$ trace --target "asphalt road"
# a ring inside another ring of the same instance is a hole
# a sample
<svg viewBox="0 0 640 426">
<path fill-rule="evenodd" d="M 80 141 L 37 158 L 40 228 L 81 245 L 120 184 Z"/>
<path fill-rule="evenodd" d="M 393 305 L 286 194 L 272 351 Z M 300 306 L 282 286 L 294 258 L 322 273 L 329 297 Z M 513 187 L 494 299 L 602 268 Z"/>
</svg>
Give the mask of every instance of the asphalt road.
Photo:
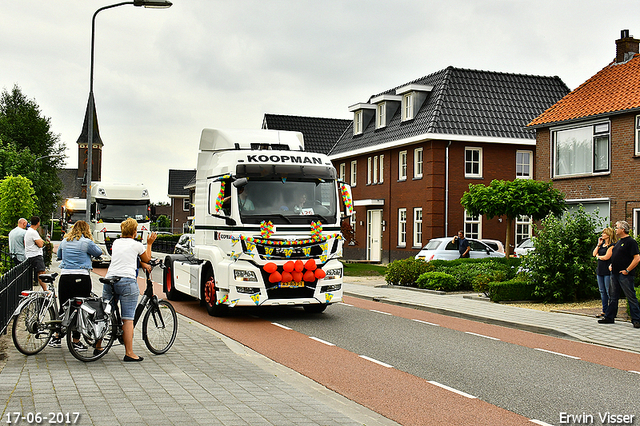
<svg viewBox="0 0 640 426">
<path fill-rule="evenodd" d="M 173 303 L 179 312 L 213 328 L 239 342 L 404 425 L 418 424 L 531 424 L 531 420 L 554 425 L 563 423 L 569 415 L 588 415 L 583 424 L 608 424 L 600 419 L 607 414 L 634 416 L 633 425 L 640 414 L 637 401 L 640 377 L 640 355 L 632 353 L 390 305 L 347 297 L 348 304 L 332 305 L 321 315 L 309 315 L 301 309 L 258 309 L 234 311 L 226 318 L 210 318 L 196 300 Z M 565 424 L 582 424 L 574 421 Z"/>
</svg>

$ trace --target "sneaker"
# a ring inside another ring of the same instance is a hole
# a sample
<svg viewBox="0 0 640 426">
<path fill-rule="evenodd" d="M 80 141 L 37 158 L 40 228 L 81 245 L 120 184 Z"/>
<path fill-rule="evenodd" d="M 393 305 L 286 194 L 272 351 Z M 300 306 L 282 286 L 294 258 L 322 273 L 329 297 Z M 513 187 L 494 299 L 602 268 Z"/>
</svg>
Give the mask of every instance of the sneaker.
<svg viewBox="0 0 640 426">
<path fill-rule="evenodd" d="M 61 339 L 59 338 L 52 337 L 47 345 L 53 348 L 61 348 Z"/>
<path fill-rule="evenodd" d="M 606 318 L 606 317 L 597 321 L 599 322 L 597 323 L 602 324 L 613 324 L 615 321 L 612 319 Z"/>
<path fill-rule="evenodd" d="M 633 324 L 634 328 L 640 328 L 640 321 L 634 321 Z"/>
<path fill-rule="evenodd" d="M 87 351 L 87 346 L 80 342 L 73 342 L 72 344 L 75 351 L 79 352 L 83 352 Z"/>
</svg>

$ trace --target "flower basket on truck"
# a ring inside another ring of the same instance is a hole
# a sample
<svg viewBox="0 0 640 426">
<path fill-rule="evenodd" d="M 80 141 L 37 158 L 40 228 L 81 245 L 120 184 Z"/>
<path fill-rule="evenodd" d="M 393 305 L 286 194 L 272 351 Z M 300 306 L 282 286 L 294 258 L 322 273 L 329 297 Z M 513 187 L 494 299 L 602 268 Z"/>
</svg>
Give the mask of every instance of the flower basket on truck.
<svg viewBox="0 0 640 426">
<path fill-rule="evenodd" d="M 352 214 L 351 190 L 348 185 L 337 181 L 335 169 L 326 155 L 304 152 L 302 133 L 267 130 L 233 130 L 203 129 L 201 138 L 196 176 L 193 254 L 176 254 L 165 257 L 164 289 L 170 301 L 185 293 L 198 298 L 211 315 L 223 315 L 229 308 L 259 306 L 301 306 L 309 312 L 320 313 L 330 304 L 340 302 L 343 296 L 343 266 L 338 259 L 342 256 L 343 239 L 340 229 L 341 218 Z"/>
</svg>

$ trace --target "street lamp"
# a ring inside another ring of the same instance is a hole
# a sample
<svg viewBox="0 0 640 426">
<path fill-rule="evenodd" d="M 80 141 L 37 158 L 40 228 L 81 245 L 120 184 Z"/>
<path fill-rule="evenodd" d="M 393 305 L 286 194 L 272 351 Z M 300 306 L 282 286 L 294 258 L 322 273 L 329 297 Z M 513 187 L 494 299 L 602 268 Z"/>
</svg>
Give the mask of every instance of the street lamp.
<svg viewBox="0 0 640 426">
<path fill-rule="evenodd" d="M 90 87 L 88 113 L 88 139 L 87 162 L 86 191 L 86 214 L 85 218 L 87 223 L 90 223 L 91 207 L 91 191 L 92 169 L 92 152 L 94 125 L 94 107 L 95 109 L 93 90 L 94 56 L 95 34 L 95 23 L 97 14 L 104 10 L 130 4 L 139 7 L 162 9 L 172 7 L 171 1 L 157 0 L 132 0 L 134 1 L 123 2 L 110 5 L 99 8 L 93 15 L 92 20 L 91 52 L 90 65 Z"/>
</svg>

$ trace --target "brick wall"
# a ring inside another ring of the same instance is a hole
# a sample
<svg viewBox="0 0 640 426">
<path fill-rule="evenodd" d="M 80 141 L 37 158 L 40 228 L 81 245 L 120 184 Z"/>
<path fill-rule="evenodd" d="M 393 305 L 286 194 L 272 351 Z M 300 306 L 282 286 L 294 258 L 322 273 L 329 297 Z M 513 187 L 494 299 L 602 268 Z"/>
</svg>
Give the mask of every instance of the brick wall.
<svg viewBox="0 0 640 426">
<path fill-rule="evenodd" d="M 640 208 L 640 194 L 638 174 L 640 170 L 640 157 L 635 155 L 635 114 L 624 114 L 611 117 L 611 173 L 604 175 L 553 179 L 553 186 L 564 193 L 567 199 L 591 199 L 606 198 L 610 199 L 611 207 L 610 217 L 612 221 L 625 220 L 633 225 L 632 213 L 634 208 Z M 551 153 L 550 133 L 549 129 L 540 129 L 537 133 L 537 154 L 536 161 L 538 165 L 536 179 L 550 181 Z"/>
<path fill-rule="evenodd" d="M 445 177 L 447 141 L 435 140 L 334 161 L 336 167 L 345 162 L 346 176 L 350 176 L 351 161 L 357 159 L 357 185 L 352 188 L 354 200 L 384 199 L 384 206 L 356 206 L 356 238 L 359 246 L 346 248 L 344 257 L 365 259 L 367 246 L 367 209 L 382 209 L 382 217 L 386 224 L 382 233 L 382 261 L 387 262 L 416 255 L 420 248 L 413 243 L 413 222 L 414 208 L 422 208 L 422 246 L 430 239 L 445 236 Z M 464 224 L 464 211 L 459 201 L 471 183 L 488 185 L 493 179 L 511 180 L 515 178 L 516 151 L 520 149 L 533 151 L 535 156 L 535 146 L 504 144 L 452 142 L 449 151 L 449 191 L 448 236 L 454 235 Z M 465 178 L 465 147 L 483 148 L 483 179 Z M 496 218 L 490 219 L 482 218 L 482 237 L 506 241 L 506 223 Z M 383 173 L 383 183 L 367 185 L 367 158 L 384 154 Z M 406 240 L 406 247 L 398 246 L 398 212 L 399 208 L 406 208 L 407 213 Z M 414 178 L 414 149 L 423 148 L 423 178 Z M 399 156 L 402 151 L 407 151 L 407 180 L 399 181 Z M 515 227 L 511 240 L 515 239 Z"/>
</svg>

